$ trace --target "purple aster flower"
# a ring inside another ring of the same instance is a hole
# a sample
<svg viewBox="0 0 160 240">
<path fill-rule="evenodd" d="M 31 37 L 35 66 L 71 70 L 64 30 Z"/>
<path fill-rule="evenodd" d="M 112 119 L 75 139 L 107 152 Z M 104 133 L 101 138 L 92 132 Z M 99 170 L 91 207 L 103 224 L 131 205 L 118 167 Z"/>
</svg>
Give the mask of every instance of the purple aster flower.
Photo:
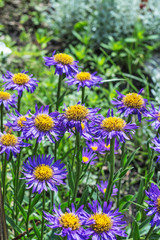
<svg viewBox="0 0 160 240">
<path fill-rule="evenodd" d="M 107 151 L 110 151 L 110 141 L 107 145 L 105 141 L 106 140 L 100 140 L 98 141 L 99 153 L 103 154 Z M 115 151 L 117 151 L 119 148 L 119 143 L 117 139 L 115 139 Z M 119 153 L 117 152 L 115 152 L 115 154 Z"/>
<path fill-rule="evenodd" d="M 58 191 L 57 186 L 64 184 L 63 179 L 65 179 L 67 175 L 67 170 L 62 168 L 65 166 L 62 162 L 61 164 L 59 160 L 54 163 L 53 164 L 53 159 L 50 155 L 48 156 L 42 155 L 41 157 L 40 155 L 36 157 L 38 158 L 33 157 L 33 159 L 30 157 L 24 165 L 22 174 L 26 177 L 22 178 L 27 180 L 26 184 L 28 185 L 27 189 L 29 189 L 33 187 L 32 192 L 37 192 L 40 194 L 43 190 L 47 191 L 47 185 L 51 191 Z"/>
<path fill-rule="evenodd" d="M 72 85 L 77 84 L 78 86 L 77 92 L 78 90 L 79 92 L 81 86 L 82 88 L 86 86 L 89 88 L 93 87 L 91 86 L 95 86 L 99 87 L 99 84 L 103 83 L 101 82 L 102 78 L 98 76 L 94 76 L 96 75 L 96 72 L 92 74 L 91 74 L 88 72 L 78 72 L 72 77 L 68 77 L 68 80 L 65 82 L 69 84 L 67 85 Z"/>
<path fill-rule="evenodd" d="M 16 109 L 15 111 L 16 115 L 12 113 L 11 114 L 11 115 L 8 114 L 9 119 L 13 121 L 12 122 L 8 121 L 7 124 L 4 125 L 9 126 L 7 127 L 11 128 L 15 131 L 22 131 L 26 126 L 24 125 L 24 121 L 25 123 L 27 119 L 25 118 L 28 117 L 29 117 L 30 111 L 30 109 L 27 113 L 27 114 L 24 115 L 20 114 Z"/>
<path fill-rule="evenodd" d="M 0 106 L 3 104 L 6 110 L 9 111 L 10 109 L 9 110 L 9 105 L 12 107 L 16 108 L 17 107 L 16 103 L 17 105 L 17 98 L 15 94 L 12 94 L 12 95 L 9 93 L 4 91 L 0 91 Z"/>
<path fill-rule="evenodd" d="M 150 221 L 151 226 L 155 226 L 153 225 L 159 226 L 160 224 L 160 191 L 158 187 L 156 187 L 158 186 L 152 183 L 150 188 L 149 191 L 145 191 L 147 196 L 151 199 L 148 201 L 146 201 L 149 205 L 148 209 L 145 210 L 149 212 L 145 215 L 149 216 L 154 215 L 154 216 L 151 222 Z"/>
<path fill-rule="evenodd" d="M 96 120 L 99 115 L 96 115 L 96 113 L 101 109 L 96 108 L 94 109 L 88 108 L 83 105 L 79 104 L 81 103 L 79 101 L 77 104 L 64 109 L 64 113 L 60 114 L 58 120 L 59 118 L 59 122 L 63 128 L 64 128 L 70 132 L 71 130 L 75 131 L 75 128 L 79 133 L 80 131 L 80 135 L 82 135 L 85 133 L 86 138 L 89 139 L 91 138 L 90 134 L 89 123 L 91 120 L 97 121 Z M 85 129 L 85 132 L 82 130 Z M 87 135 L 88 134 L 90 135 Z"/>
<path fill-rule="evenodd" d="M 159 105 L 159 110 L 156 110 L 153 104 L 151 102 L 151 107 L 153 108 L 148 108 L 146 112 L 145 113 L 145 117 L 148 117 L 152 118 L 148 120 L 147 118 L 148 123 L 149 122 L 152 122 L 151 126 L 155 128 L 156 129 L 158 129 L 160 126 L 160 107 Z"/>
<path fill-rule="evenodd" d="M 87 141 L 86 143 L 89 148 L 90 149 L 94 152 L 99 152 L 100 149 L 98 148 L 100 147 L 98 142 L 94 141 L 95 142 Z"/>
<path fill-rule="evenodd" d="M 118 112 L 116 112 L 121 114 L 124 113 L 124 117 L 126 117 L 131 114 L 136 114 L 138 115 L 138 119 L 141 123 L 141 116 L 143 112 L 144 114 L 146 110 L 147 100 L 148 99 L 143 99 L 143 98 L 140 94 L 142 93 L 143 89 L 141 89 L 138 94 L 136 93 L 130 93 L 126 95 L 124 95 L 117 91 L 116 91 L 118 94 L 118 96 L 116 100 L 115 98 L 113 102 L 112 100 L 112 104 L 118 109 Z"/>
<path fill-rule="evenodd" d="M 94 160 L 98 158 L 93 151 L 86 148 L 84 148 L 82 152 L 82 162 L 86 164 L 90 163 L 88 164 L 93 165 L 95 164 L 95 161 Z"/>
<path fill-rule="evenodd" d="M 127 139 L 129 140 L 129 139 L 126 134 L 127 132 L 131 138 L 131 133 L 135 134 L 135 129 L 137 129 L 139 127 L 135 124 L 127 124 L 122 118 L 118 117 L 114 117 L 113 113 L 113 109 L 111 112 L 111 117 L 110 114 L 110 110 L 108 110 L 107 116 L 105 119 L 102 115 L 101 118 L 102 119 L 97 119 L 95 123 L 93 120 L 92 125 L 92 127 L 90 127 L 91 133 L 95 135 L 93 136 L 96 138 L 106 139 L 107 138 L 106 144 L 108 145 L 110 143 L 110 139 L 118 137 L 117 138 L 121 141 L 119 142 L 124 142 L 126 138 Z"/>
<path fill-rule="evenodd" d="M 93 220 L 91 220 L 87 221 L 86 217 L 82 216 L 87 214 L 85 212 L 83 209 L 83 204 L 76 212 L 74 204 L 72 202 L 71 206 L 71 210 L 68 208 L 67 207 L 65 213 L 63 213 L 59 205 L 58 209 L 54 206 L 53 212 L 54 214 L 52 215 L 44 211 L 44 218 L 51 223 L 46 225 L 51 228 L 58 229 L 59 231 L 59 233 L 54 233 L 57 235 L 61 235 L 59 236 L 66 237 L 67 235 L 67 239 L 72 240 L 77 240 L 84 239 L 82 240 L 88 239 L 88 235 L 87 237 L 85 231 L 82 226 L 91 224 L 92 222 L 93 224 Z"/>
<path fill-rule="evenodd" d="M 92 240 L 117 240 L 116 235 L 124 237 L 128 237 L 127 236 L 125 232 L 126 222 L 121 220 L 123 217 L 123 215 L 117 211 L 119 210 L 117 208 L 114 212 L 114 210 L 111 210 L 112 204 L 112 202 L 109 203 L 107 207 L 107 202 L 104 202 L 104 204 L 103 209 L 98 202 L 99 201 L 93 201 L 93 205 L 92 205 L 89 203 L 88 205 L 91 210 L 94 213 L 90 214 L 87 213 L 86 216 L 90 220 L 94 219 L 94 223 L 90 225 L 90 227 L 85 231 L 89 234 L 88 235 L 92 236 Z"/>
<path fill-rule="evenodd" d="M 17 90 L 18 91 L 18 95 L 21 96 L 25 88 L 28 92 L 29 92 L 33 93 L 38 85 L 37 83 L 40 82 L 33 78 L 31 77 L 33 76 L 32 74 L 30 75 L 26 74 L 29 72 L 24 70 L 20 73 L 18 73 L 14 74 L 8 71 L 7 72 L 2 78 L 4 83 L 5 90 L 9 90 L 9 89 L 13 90 Z"/>
<path fill-rule="evenodd" d="M 86 140 L 92 139 L 92 137 L 90 133 L 86 131 L 85 125 L 82 123 L 81 122 L 82 133 L 81 134 L 83 138 L 88 139 Z M 73 129 L 67 131 L 70 133 L 71 133 L 69 137 L 68 138 L 72 137 L 75 133 L 75 127 L 73 127 Z"/>
<path fill-rule="evenodd" d="M 103 193 L 104 196 L 108 185 L 108 181 L 103 182 L 102 180 L 100 185 L 97 184 L 98 190 Z M 117 190 L 116 185 L 113 185 L 113 191 L 111 196 L 116 196 L 118 191 L 118 188 Z"/>
<path fill-rule="evenodd" d="M 11 152 L 15 158 L 18 152 L 19 154 L 21 149 L 21 147 L 26 147 L 31 146 L 31 144 L 25 143 L 22 141 L 23 139 L 22 137 L 18 137 L 13 134 L 4 132 L 5 133 L 1 133 L 0 131 L 0 154 L 1 154 L 5 152 L 7 155 L 7 161 L 9 158 Z"/>
<path fill-rule="evenodd" d="M 52 55 L 52 57 L 44 57 L 45 63 L 45 65 L 49 67 L 53 65 L 56 69 L 55 70 L 55 74 L 59 75 L 66 74 L 66 76 L 71 76 L 77 72 L 78 70 L 77 62 L 79 61 L 74 61 L 73 57 L 67 54 L 63 53 L 59 53 L 55 54 L 56 52 L 55 50 Z"/>
<path fill-rule="evenodd" d="M 45 138 L 43 137 L 47 136 L 50 142 L 54 143 L 53 138 L 54 137 L 57 141 L 59 140 L 59 136 L 61 136 L 63 132 L 62 130 L 62 126 L 60 129 L 57 119 L 57 116 L 60 114 L 57 112 L 53 112 L 49 114 L 48 112 L 49 110 L 49 106 L 47 106 L 43 108 L 43 105 L 39 110 L 37 104 L 35 107 L 35 114 L 32 114 L 32 116 L 30 118 L 26 117 L 27 121 L 26 121 L 22 123 L 26 126 L 23 130 L 24 136 L 27 138 L 32 138 L 37 139 L 38 137 L 38 142 L 40 142 Z"/>
</svg>

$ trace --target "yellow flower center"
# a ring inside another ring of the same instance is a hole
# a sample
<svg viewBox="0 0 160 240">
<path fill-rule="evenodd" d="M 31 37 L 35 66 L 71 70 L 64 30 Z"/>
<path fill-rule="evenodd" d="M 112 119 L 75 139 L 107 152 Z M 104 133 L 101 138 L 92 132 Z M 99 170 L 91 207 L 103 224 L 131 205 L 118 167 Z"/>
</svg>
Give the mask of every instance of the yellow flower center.
<svg viewBox="0 0 160 240">
<path fill-rule="evenodd" d="M 49 180 L 53 175 L 53 171 L 51 167 L 47 165 L 42 164 L 38 166 L 37 166 L 34 171 L 34 174 L 35 178 L 41 181 L 45 180 Z"/>
<path fill-rule="evenodd" d="M 160 214 L 160 195 L 157 199 L 157 209 Z"/>
<path fill-rule="evenodd" d="M 82 157 L 83 162 L 86 162 L 90 159 L 88 157 Z"/>
<path fill-rule="evenodd" d="M 18 141 L 18 139 L 15 135 L 7 133 L 8 134 L 5 134 L 0 137 L 0 141 L 3 145 L 8 146 L 15 146 Z"/>
<path fill-rule="evenodd" d="M 110 132 L 111 131 L 119 131 L 124 130 L 122 129 L 126 126 L 126 122 L 122 119 L 118 117 L 107 117 L 109 118 L 105 118 L 102 122 L 101 127 Z"/>
<path fill-rule="evenodd" d="M 143 107 L 144 103 L 144 100 L 142 96 L 136 93 L 131 93 L 127 94 L 125 97 L 124 95 L 122 102 L 123 100 L 124 105 L 128 107 L 133 108 L 139 109 Z"/>
<path fill-rule="evenodd" d="M 105 143 L 105 148 L 109 149 L 110 148 L 110 144 L 106 145 Z"/>
<path fill-rule="evenodd" d="M 93 146 L 90 148 L 94 151 L 95 151 L 99 148 L 97 146 Z"/>
<path fill-rule="evenodd" d="M 78 216 L 72 213 L 67 213 L 67 212 L 61 216 L 59 220 L 60 224 L 65 228 L 71 228 L 73 230 L 78 230 L 80 227 L 81 226 L 80 221 Z"/>
<path fill-rule="evenodd" d="M 22 117 L 19 117 L 17 121 L 18 125 L 22 128 L 24 126 L 23 121 L 26 121 L 26 117 L 24 116 L 20 116 Z"/>
<path fill-rule="evenodd" d="M 91 80 L 91 74 L 87 72 L 81 72 L 76 75 L 76 79 L 82 82 L 86 80 Z"/>
<path fill-rule="evenodd" d="M 158 117 L 158 121 L 160 121 L 160 111 L 157 115 Z"/>
<path fill-rule="evenodd" d="M 63 53 L 59 53 L 55 55 L 54 56 L 54 60 L 59 63 L 66 65 L 68 64 L 72 64 L 74 60 L 73 57 L 70 56 L 70 55 Z"/>
<path fill-rule="evenodd" d="M 41 131 L 48 131 L 54 126 L 54 122 L 53 120 L 49 115 L 45 114 L 40 114 L 36 116 L 35 119 L 35 124 L 37 128 Z"/>
<path fill-rule="evenodd" d="M 9 100 L 11 96 L 10 94 L 6 92 L 0 91 L 0 99 L 3 100 Z"/>
<path fill-rule="evenodd" d="M 19 85 L 23 85 L 29 82 L 30 78 L 27 74 L 21 73 L 16 73 L 18 74 L 14 74 L 13 77 L 13 81 L 14 83 Z"/>
<path fill-rule="evenodd" d="M 103 190 L 104 194 L 106 192 L 106 188 L 104 188 Z"/>
<path fill-rule="evenodd" d="M 85 106 L 79 105 L 75 105 L 68 107 L 65 112 L 66 114 L 67 119 L 70 120 L 81 121 L 86 119 L 88 115 L 89 111 Z"/>
<path fill-rule="evenodd" d="M 91 226 L 94 231 L 98 233 L 106 232 L 110 230 L 112 228 L 113 224 L 112 220 L 111 219 L 107 214 L 101 213 L 97 213 L 93 215 L 93 217 L 92 215 L 90 219 L 94 219 L 95 220 L 95 224 L 92 224 Z"/>
</svg>

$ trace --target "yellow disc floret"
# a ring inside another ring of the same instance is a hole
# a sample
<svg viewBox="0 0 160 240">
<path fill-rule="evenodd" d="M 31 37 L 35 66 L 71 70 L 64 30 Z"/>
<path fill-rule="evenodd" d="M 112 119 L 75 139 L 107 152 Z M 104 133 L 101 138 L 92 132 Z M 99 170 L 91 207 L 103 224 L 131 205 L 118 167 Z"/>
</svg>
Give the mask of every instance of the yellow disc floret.
<svg viewBox="0 0 160 240">
<path fill-rule="evenodd" d="M 124 130 L 122 129 L 126 126 L 126 122 L 122 119 L 118 117 L 107 117 L 109 118 L 105 118 L 102 122 L 101 127 L 110 132 L 111 131 L 119 131 Z"/>
<path fill-rule="evenodd" d="M 160 111 L 157 115 L 158 117 L 158 121 L 160 121 Z"/>
<path fill-rule="evenodd" d="M 70 56 L 70 55 L 63 53 L 59 53 L 55 55 L 54 56 L 54 60 L 59 63 L 64 64 L 62 65 L 72 64 L 74 60 L 73 57 Z"/>
<path fill-rule="evenodd" d="M 95 151 L 99 148 L 97 146 L 93 146 L 90 148 L 94 151 Z"/>
<path fill-rule="evenodd" d="M 13 82 L 18 85 L 23 85 L 29 82 L 30 78 L 27 74 L 23 73 L 16 73 L 18 74 L 14 74 L 13 77 Z"/>
<path fill-rule="evenodd" d="M 22 116 L 18 118 L 17 122 L 20 127 L 23 127 L 24 126 L 23 122 L 26 121 L 26 117 L 24 116 Z"/>
<path fill-rule="evenodd" d="M 45 131 L 44 132 L 48 131 L 54 126 L 54 122 L 53 120 L 49 115 L 45 114 L 40 114 L 36 116 L 35 119 L 35 124 L 37 128 L 41 131 Z"/>
<path fill-rule="evenodd" d="M 53 171 L 51 167 L 47 165 L 43 164 L 42 164 L 38 166 L 37 166 L 34 171 L 34 175 L 36 179 L 41 181 L 45 180 L 49 180 L 53 175 Z"/>
<path fill-rule="evenodd" d="M 76 79 L 80 81 L 81 82 L 88 80 L 91 80 L 91 74 L 87 72 L 81 72 L 77 74 L 76 75 Z"/>
<path fill-rule="evenodd" d="M 89 159 L 90 158 L 83 156 L 85 157 L 82 157 L 83 162 L 87 162 Z"/>
<path fill-rule="evenodd" d="M 104 188 L 103 190 L 104 194 L 106 192 L 106 188 Z"/>
<path fill-rule="evenodd" d="M 105 148 L 109 149 L 110 148 L 110 144 L 106 145 L 105 143 Z"/>
<path fill-rule="evenodd" d="M 100 233 L 109 231 L 112 228 L 113 224 L 113 223 L 111 219 L 107 214 L 101 213 L 97 213 L 93 215 L 92 215 L 90 219 L 94 219 L 95 221 L 95 223 L 91 225 L 92 228 L 95 232 Z"/>
<path fill-rule="evenodd" d="M 6 92 L 0 91 L 0 99 L 3 100 L 9 100 L 11 96 L 10 94 Z"/>
<path fill-rule="evenodd" d="M 157 209 L 160 214 L 160 195 L 157 199 Z"/>
<path fill-rule="evenodd" d="M 128 107 L 132 108 L 139 109 L 143 107 L 145 102 L 144 101 L 143 97 L 140 95 L 136 93 L 130 93 L 123 97 L 123 100 L 122 100 L 125 106 Z"/>
<path fill-rule="evenodd" d="M 86 119 L 88 115 L 89 111 L 85 106 L 79 105 L 74 105 L 69 107 L 68 107 L 65 112 L 67 119 L 69 120 L 82 121 Z"/>
<path fill-rule="evenodd" d="M 78 216 L 72 213 L 67 213 L 67 212 L 61 216 L 59 220 L 60 224 L 65 228 L 71 228 L 73 230 L 78 230 L 80 227 L 81 226 L 80 221 Z"/>
<path fill-rule="evenodd" d="M 7 146 L 15 146 L 18 141 L 18 139 L 15 135 L 8 133 L 7 134 L 3 134 L 0 138 L 0 142 L 4 145 Z"/>
</svg>

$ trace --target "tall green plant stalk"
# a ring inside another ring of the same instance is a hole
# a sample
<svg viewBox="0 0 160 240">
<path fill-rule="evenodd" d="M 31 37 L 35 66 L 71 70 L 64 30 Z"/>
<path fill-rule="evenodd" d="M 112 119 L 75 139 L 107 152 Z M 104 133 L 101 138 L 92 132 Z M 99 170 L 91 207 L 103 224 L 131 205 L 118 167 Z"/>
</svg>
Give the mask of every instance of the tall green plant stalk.
<svg viewBox="0 0 160 240">
<path fill-rule="evenodd" d="M 3 202 L 5 202 L 6 187 L 6 178 L 7 164 L 7 154 L 5 154 L 5 156 L 3 160 L 3 167 L 2 174 L 3 172 L 2 177 L 3 191 Z"/>
<path fill-rule="evenodd" d="M 21 156 L 21 151 L 18 156 L 18 158 L 17 163 L 18 161 L 16 172 L 15 187 L 15 197 L 16 211 L 16 223 L 17 225 L 18 214 L 18 210 L 17 201 L 18 191 L 19 177 L 20 162 Z"/>
<path fill-rule="evenodd" d="M 27 215 L 26 224 L 27 237 L 29 237 L 29 219 L 31 207 L 31 199 L 32 191 L 32 187 L 29 191 L 29 203 Z"/>
<path fill-rule="evenodd" d="M 73 195 L 73 202 L 75 201 L 77 194 L 79 181 L 81 169 L 81 162 L 79 157 L 80 149 L 80 134 L 76 129 L 76 142 L 77 148 L 76 157 L 77 161 L 76 166 L 76 176 L 75 183 L 75 187 Z"/>
<path fill-rule="evenodd" d="M 21 101 L 22 96 L 19 96 L 18 94 L 18 111 L 20 114 Z"/>
<path fill-rule="evenodd" d="M 31 208 L 31 201 L 32 187 L 29 192 L 29 205 L 27 214 L 26 225 L 27 237 L 29 237 L 29 228 L 28 230 L 29 223 L 29 219 Z M 38 137 L 35 144 L 35 146 L 32 157 L 32 159 L 34 155 L 35 156 L 37 152 L 38 146 Z"/>
<path fill-rule="evenodd" d="M 104 201 L 107 201 L 108 202 L 111 196 L 113 187 L 113 181 L 115 166 L 115 156 L 114 152 L 115 144 L 115 138 L 112 138 L 110 144 L 110 154 L 109 158 L 110 168 L 110 172 L 108 184 L 106 192 L 105 191 Z"/>
<path fill-rule="evenodd" d="M 3 109 L 4 107 L 2 102 L 1 107 L 1 132 L 3 132 Z"/>
<path fill-rule="evenodd" d="M 120 164 L 122 165 L 120 165 L 122 169 L 124 166 L 124 158 L 125 154 L 126 142 L 123 142 L 122 147 L 122 154 Z M 117 207 L 119 207 L 120 194 L 121 184 L 122 179 L 120 179 L 118 185 L 117 201 Z M 131 120 L 131 113 L 128 117 L 127 122 L 128 124 Z"/>
<path fill-rule="evenodd" d="M 42 218 L 42 222 L 41 235 L 41 240 L 43 240 L 44 226 L 44 222 L 43 211 L 45 211 L 45 190 L 43 190 L 43 205 Z"/>
<path fill-rule="evenodd" d="M 58 111 L 60 103 L 60 98 L 61 88 L 63 77 L 63 75 L 59 75 L 58 85 L 57 94 L 56 108 L 57 112 Z"/>
<path fill-rule="evenodd" d="M 152 227 L 151 227 L 147 234 L 145 238 L 145 240 L 149 240 L 149 238 L 151 235 L 154 229 L 155 225 Z"/>
<path fill-rule="evenodd" d="M 84 104 L 85 100 L 85 87 L 82 87 L 82 93 L 81 104 Z"/>
</svg>

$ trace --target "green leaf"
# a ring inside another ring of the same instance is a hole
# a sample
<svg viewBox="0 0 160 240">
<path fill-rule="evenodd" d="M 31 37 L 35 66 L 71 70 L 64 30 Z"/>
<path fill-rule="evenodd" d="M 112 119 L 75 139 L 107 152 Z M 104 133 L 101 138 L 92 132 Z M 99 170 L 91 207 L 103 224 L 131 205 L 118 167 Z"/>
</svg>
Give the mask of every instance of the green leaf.
<svg viewBox="0 0 160 240">
<path fill-rule="evenodd" d="M 27 216 L 27 214 L 24 209 L 18 201 L 16 201 L 16 203 L 20 211 L 21 212 L 24 219 L 26 222 Z"/>
<path fill-rule="evenodd" d="M 10 226 L 19 233 L 22 233 L 21 229 L 16 225 L 18 224 L 15 224 L 12 218 L 10 218 L 7 214 L 6 217 L 6 222 L 7 220 L 8 224 L 12 225 Z"/>
<path fill-rule="evenodd" d="M 137 197 L 137 203 L 140 204 L 142 203 L 143 194 L 144 192 L 145 181 L 142 177 L 140 184 Z"/>
<path fill-rule="evenodd" d="M 89 194 L 88 187 L 84 190 L 84 191 L 81 197 L 81 199 L 79 203 L 78 208 L 82 205 L 86 205 L 86 202 Z"/>
<path fill-rule="evenodd" d="M 124 167 L 125 168 L 132 162 L 136 154 L 140 148 L 137 148 L 130 156 L 127 161 Z"/>
<path fill-rule="evenodd" d="M 41 194 L 36 194 L 36 196 L 32 199 L 31 204 L 31 210 L 35 205 L 40 199 L 41 197 Z"/>
<path fill-rule="evenodd" d="M 33 228 L 35 233 L 38 238 L 38 240 L 41 239 L 41 235 L 38 228 L 37 227 L 35 223 L 35 221 L 33 221 Z"/>
<path fill-rule="evenodd" d="M 68 160 L 68 174 L 69 172 L 68 177 L 68 182 L 69 186 L 73 193 L 74 187 L 74 183 L 73 176 L 73 172 L 71 168 L 71 166 Z"/>
<path fill-rule="evenodd" d="M 133 195 L 127 195 L 125 196 L 120 200 L 119 204 L 119 208 L 120 210 L 123 209 L 127 202 L 128 203 L 132 198 L 133 200 Z M 131 204 L 130 202 L 129 204 Z"/>
<path fill-rule="evenodd" d="M 134 235 L 134 240 L 140 240 L 139 227 L 137 221 L 135 220 L 133 235 Z"/>
</svg>

